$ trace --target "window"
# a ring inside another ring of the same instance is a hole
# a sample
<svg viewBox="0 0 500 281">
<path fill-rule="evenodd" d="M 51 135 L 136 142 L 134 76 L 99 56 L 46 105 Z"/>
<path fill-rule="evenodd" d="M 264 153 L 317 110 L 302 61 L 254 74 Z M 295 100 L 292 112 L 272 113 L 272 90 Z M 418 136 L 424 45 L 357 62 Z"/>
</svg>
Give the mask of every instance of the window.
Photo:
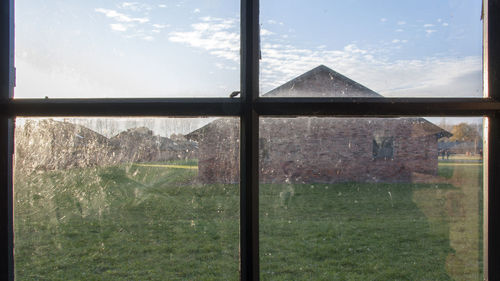
<svg viewBox="0 0 500 281">
<path fill-rule="evenodd" d="M 500 269 L 496 266 L 500 263 L 499 230 L 494 227 L 500 224 L 500 197 L 498 193 L 500 186 L 500 148 L 497 144 L 500 140 L 500 89 L 496 75 L 500 66 L 500 44 L 497 37 L 500 32 L 500 8 L 496 0 L 484 1 L 485 42 L 484 47 L 484 87 L 487 98 L 390 98 L 382 99 L 377 97 L 357 98 L 315 98 L 302 96 L 291 98 L 259 98 L 259 0 L 241 0 L 241 98 L 168 98 L 146 99 L 139 98 L 127 99 L 33 99 L 19 100 L 13 99 L 14 72 L 14 0 L 0 3 L 0 10 L 3 16 L 0 26 L 0 94 L 1 109 L 0 129 L 2 137 L 0 141 L 0 174 L 2 191 L 0 197 L 0 229 L 2 276 L 6 280 L 14 280 L 14 258 L 13 251 L 15 236 L 13 229 L 13 158 L 14 120 L 19 117 L 48 116 L 104 116 L 113 117 L 134 116 L 147 117 L 231 116 L 240 118 L 240 138 L 239 142 L 240 156 L 240 280 L 259 280 L 261 266 L 259 257 L 267 253 L 260 253 L 259 241 L 259 117 L 313 116 L 318 117 L 371 117 L 456 116 L 486 116 L 487 145 L 484 149 L 487 169 L 485 176 L 486 187 L 485 191 L 484 264 L 488 280 L 500 279 Z M 373 156 L 394 156 L 394 141 L 388 138 L 374 141 Z M 277 190 L 277 194 L 293 194 L 290 190 Z"/>
<path fill-rule="evenodd" d="M 373 159 L 386 159 L 384 160 L 392 159 L 394 154 L 393 149 L 393 138 L 391 137 L 383 137 L 376 136 L 373 140 Z"/>
</svg>

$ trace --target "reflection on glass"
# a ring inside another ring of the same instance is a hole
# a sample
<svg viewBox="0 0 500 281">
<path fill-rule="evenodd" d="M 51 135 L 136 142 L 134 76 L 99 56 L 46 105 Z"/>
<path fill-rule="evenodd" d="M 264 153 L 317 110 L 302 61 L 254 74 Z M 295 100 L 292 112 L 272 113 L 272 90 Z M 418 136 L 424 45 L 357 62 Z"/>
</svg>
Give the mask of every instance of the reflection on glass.
<svg viewBox="0 0 500 281">
<path fill-rule="evenodd" d="M 208 182 L 198 173 L 207 144 L 216 149 L 220 143 L 201 143 L 207 123 L 217 120 L 202 118 L 195 119 L 167 118 L 146 119 L 118 118 L 114 119 L 69 118 L 65 119 L 17 119 L 15 138 L 14 228 L 15 242 L 15 280 L 224 280 L 238 280 L 239 210 L 239 188 L 237 184 L 224 184 L 214 176 Z M 229 136 L 221 141 L 233 145 L 225 148 L 236 151 L 236 140 Z M 233 127 L 227 129 L 238 131 L 238 120 L 226 118 Z M 210 133 L 206 131 L 207 141 Z"/>
<path fill-rule="evenodd" d="M 448 97 L 452 96 L 471 97 L 482 97 L 482 1 L 435 1 L 431 0 L 413 1 L 384 0 L 380 1 L 326 1 L 322 0 L 302 1 L 267 0 L 261 2 L 261 45 L 262 49 L 261 72 L 261 93 L 265 93 L 320 65 L 323 65 L 371 89 L 384 97 Z M 342 91 L 329 93 L 328 96 L 342 96 Z M 343 83 L 334 76 L 332 83 Z M 309 96 L 306 92 L 299 96 Z"/>
<path fill-rule="evenodd" d="M 482 122 L 480 118 L 331 118 L 300 117 L 296 118 L 261 118 L 260 123 L 260 246 L 261 278 L 267 280 L 482 280 L 482 174 Z"/>
<path fill-rule="evenodd" d="M 226 0 L 208 1 L 168 1 L 162 0 L 140 1 L 120 1 L 100 0 L 78 1 L 56 0 L 46 1 L 27 0 L 16 2 L 16 43 L 15 58 L 17 73 L 15 98 L 91 98 L 116 97 L 228 97 L 231 92 L 239 89 L 239 2 Z"/>
</svg>

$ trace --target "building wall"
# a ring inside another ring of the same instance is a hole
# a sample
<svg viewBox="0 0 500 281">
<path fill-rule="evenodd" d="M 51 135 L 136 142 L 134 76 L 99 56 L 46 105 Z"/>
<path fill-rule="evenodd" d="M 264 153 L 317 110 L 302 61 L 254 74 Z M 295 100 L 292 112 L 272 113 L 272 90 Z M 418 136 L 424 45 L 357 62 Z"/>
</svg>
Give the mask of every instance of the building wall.
<svg viewBox="0 0 500 281">
<path fill-rule="evenodd" d="M 198 167 L 199 180 L 204 183 L 212 183 L 216 182 L 225 183 L 235 183 L 239 181 L 239 123 L 237 118 L 221 118 L 211 123 L 208 130 L 199 136 Z"/>
<path fill-rule="evenodd" d="M 299 118 L 262 118 L 260 124 L 260 182 L 289 182 L 302 183 L 321 182 L 325 183 L 338 182 L 410 182 L 413 172 L 437 175 L 437 135 L 426 133 L 414 119 L 332 118 Z M 239 144 L 239 130 L 236 120 L 214 121 L 210 129 L 204 134 L 203 141 L 200 141 L 199 175 L 201 182 L 238 182 L 239 176 Z M 375 136 L 392 139 L 393 158 L 373 158 L 373 141 Z"/>
</svg>

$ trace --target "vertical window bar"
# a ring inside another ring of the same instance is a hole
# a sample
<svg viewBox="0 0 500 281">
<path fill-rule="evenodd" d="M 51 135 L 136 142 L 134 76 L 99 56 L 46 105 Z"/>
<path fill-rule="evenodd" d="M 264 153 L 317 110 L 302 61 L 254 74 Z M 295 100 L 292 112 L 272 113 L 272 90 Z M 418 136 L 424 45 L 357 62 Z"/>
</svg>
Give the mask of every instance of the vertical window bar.
<svg viewBox="0 0 500 281">
<path fill-rule="evenodd" d="M 13 175 L 12 169 L 13 135 L 13 120 L 5 116 L 0 118 L 0 217 L 0 249 L 1 253 L 0 264 L 1 269 L 0 276 L 1 280 L 14 280 L 13 267 L 13 234 L 12 193 L 13 187 L 12 183 Z M 5 101 L 12 98 L 14 78 L 13 58 L 14 44 L 14 36 L 13 32 L 14 28 L 13 21 L 14 14 L 13 9 L 13 0 L 0 1 L 0 100 Z"/>
<path fill-rule="evenodd" d="M 13 267 L 13 243 L 12 196 L 12 172 L 13 130 L 13 124 L 12 119 L 2 117 L 0 120 L 1 139 L 0 144 L 1 150 L 0 155 L 0 178 L 1 182 L 0 199 L 0 222 L 2 226 L 0 229 L 1 252 L 0 265 L 1 266 L 0 277 L 3 280 L 14 280 Z"/>
<path fill-rule="evenodd" d="M 241 127 L 240 160 L 240 199 L 241 217 L 240 222 L 241 280 L 259 280 L 258 201 L 258 116 L 254 108 L 254 103 L 258 96 L 259 56 L 259 0 L 241 0 L 241 104 L 242 108 L 241 113 Z"/>
<path fill-rule="evenodd" d="M 485 202 L 487 202 L 486 208 L 485 221 L 486 238 L 485 243 L 485 273 L 487 280 L 500 280 L 500 244 L 500 232 L 499 228 L 500 224 L 500 175 L 498 172 L 500 168 L 500 117 L 497 111 L 495 115 L 488 118 L 488 144 L 486 182 Z M 485 63 L 484 78 L 487 82 L 485 89 L 487 95 L 496 101 L 500 101 L 500 77 L 499 75 L 500 59 L 500 19 L 498 16 L 500 12 L 500 1 L 496 0 L 485 1 L 483 4 L 484 13 L 485 29 L 484 37 L 485 47 L 484 57 Z"/>
</svg>

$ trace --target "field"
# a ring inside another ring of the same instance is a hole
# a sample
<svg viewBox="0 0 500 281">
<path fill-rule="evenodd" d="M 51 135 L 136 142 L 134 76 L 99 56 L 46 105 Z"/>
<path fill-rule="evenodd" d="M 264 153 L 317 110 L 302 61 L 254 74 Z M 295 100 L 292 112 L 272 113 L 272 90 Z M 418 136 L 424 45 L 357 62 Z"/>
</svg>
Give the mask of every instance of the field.
<svg viewBox="0 0 500 281">
<path fill-rule="evenodd" d="M 24 174 L 16 170 L 15 189 L 15 272 L 17 280 L 238 280 L 239 261 L 239 189 L 237 185 L 203 185 L 196 182 L 197 169 L 184 169 L 179 166 L 195 166 L 196 162 L 137 164 Z M 445 161 L 440 166 L 438 181 L 417 184 L 361 183 L 315 184 L 263 184 L 260 188 L 260 252 L 262 280 L 482 280 L 482 213 L 482 166 Z"/>
</svg>

